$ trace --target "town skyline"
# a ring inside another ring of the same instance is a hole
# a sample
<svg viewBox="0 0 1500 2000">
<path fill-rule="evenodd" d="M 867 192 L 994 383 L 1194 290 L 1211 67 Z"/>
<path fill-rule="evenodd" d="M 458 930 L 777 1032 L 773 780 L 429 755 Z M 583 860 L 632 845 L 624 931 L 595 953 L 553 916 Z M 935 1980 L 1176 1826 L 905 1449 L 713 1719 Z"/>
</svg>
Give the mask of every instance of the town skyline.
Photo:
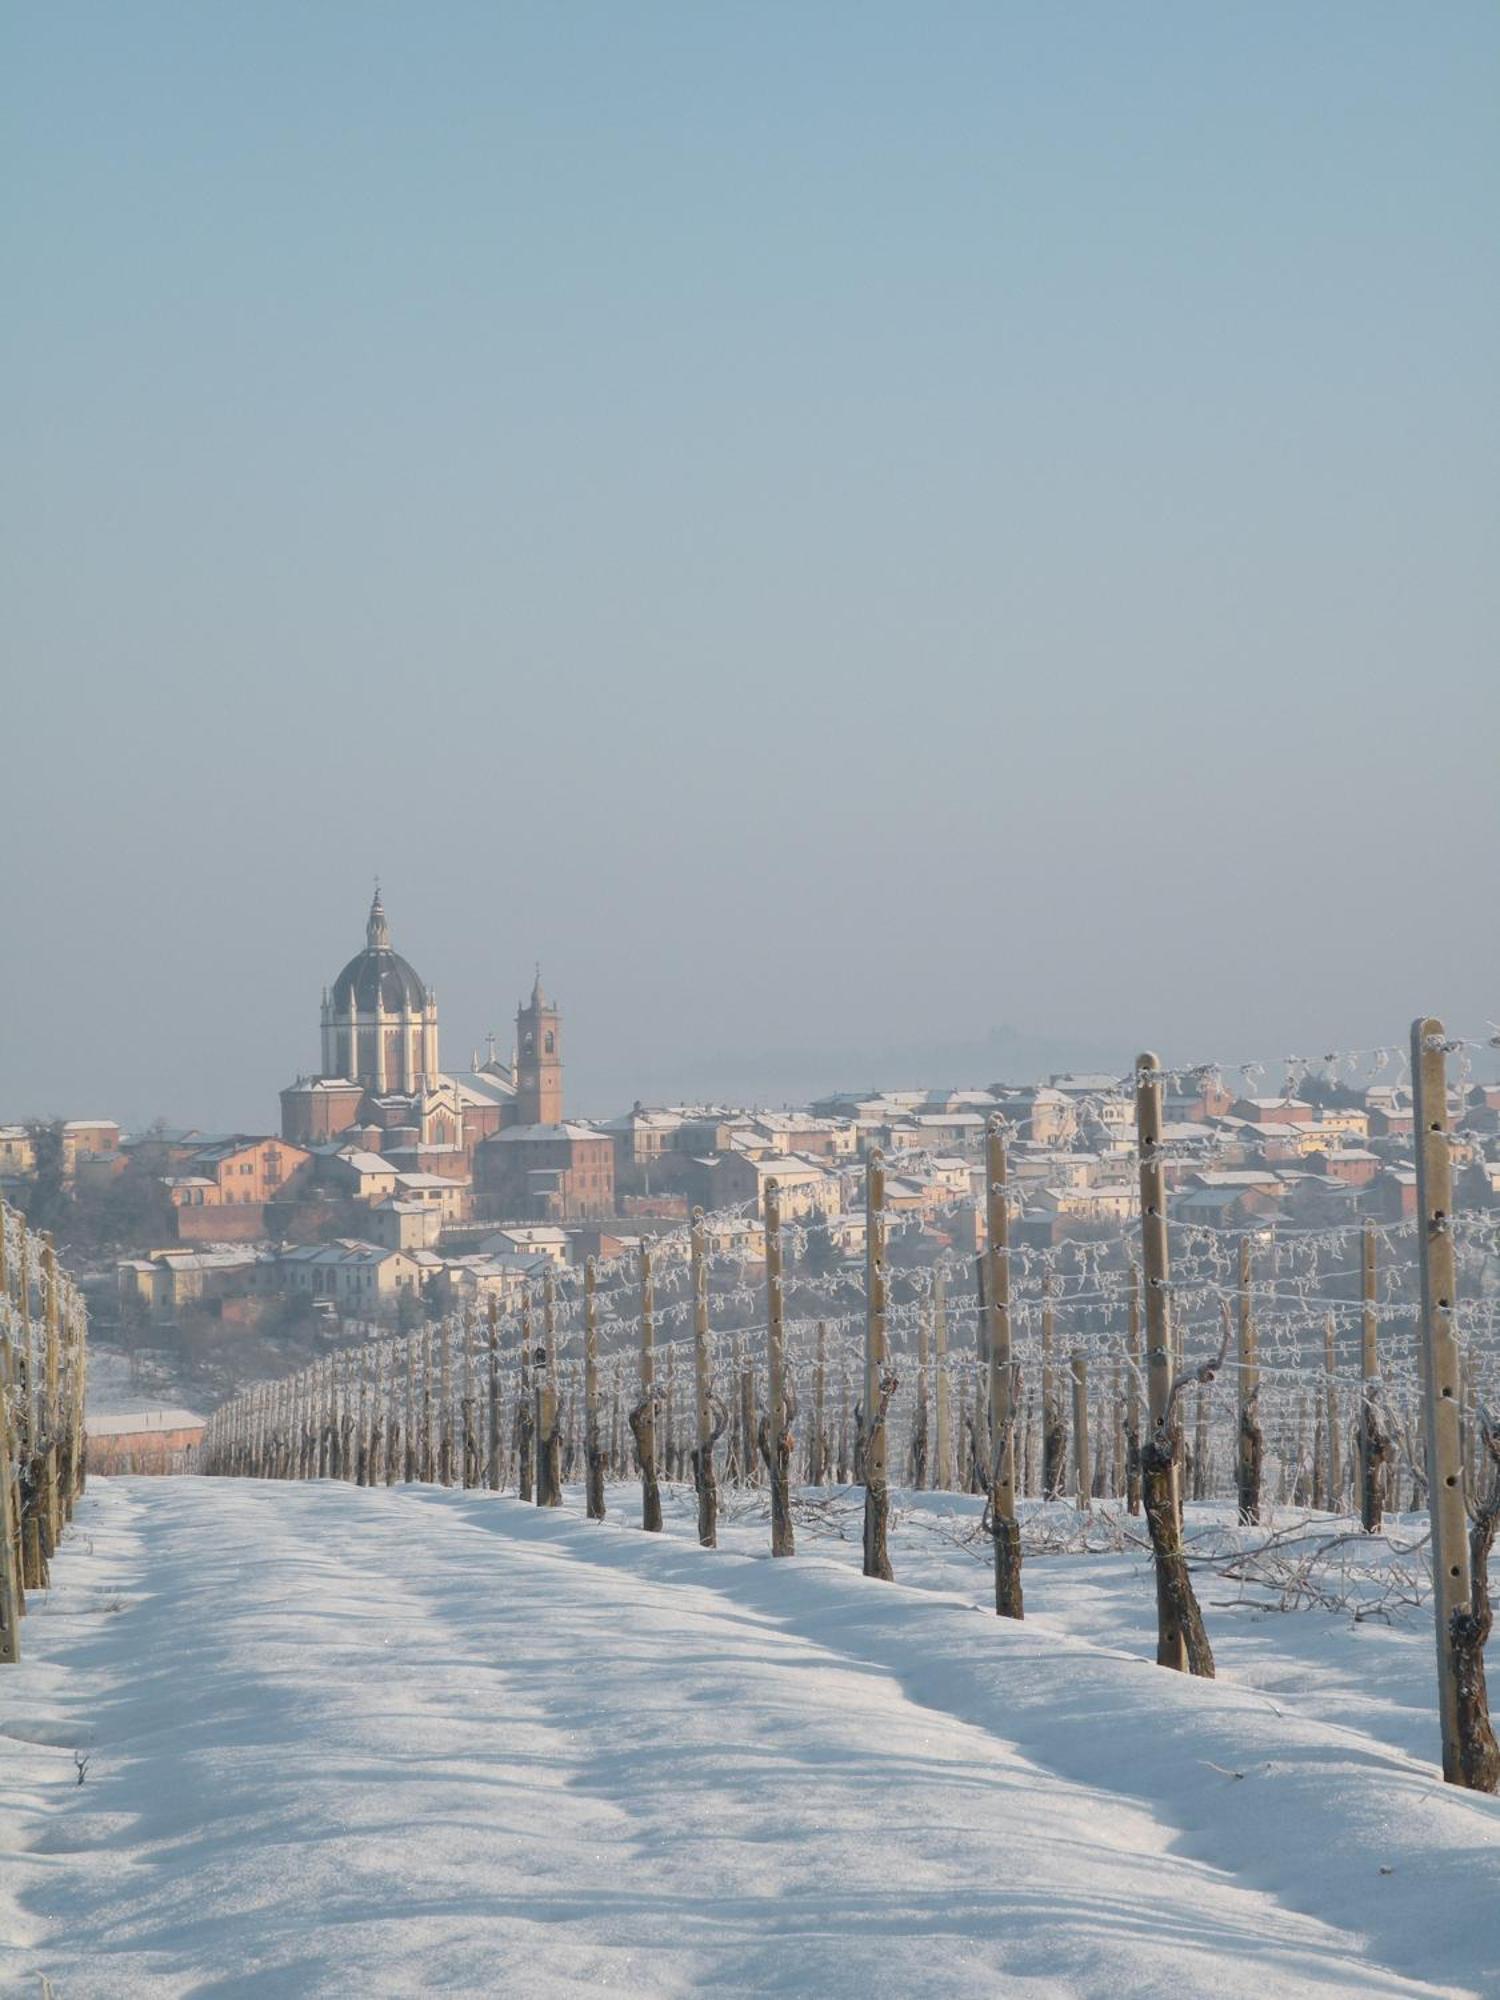
<svg viewBox="0 0 1500 2000">
<path fill-rule="evenodd" d="M 628 1057 L 592 1051 L 573 1029 L 569 1054 L 570 1091 L 578 1114 L 593 1119 L 615 1116 L 637 1103 L 717 1104 L 770 1107 L 800 1105 L 834 1093 L 890 1089 L 987 1087 L 991 1082 L 1034 1083 L 1065 1069 L 1126 1072 L 1145 1036 L 1047 1034 L 1001 1022 L 976 1032 L 968 1042 L 934 1040 L 851 1048 L 832 1043 L 737 1051 L 700 1046 L 681 1057 L 669 1032 L 628 1066 Z M 18 1102 L 16 1091 L 0 1098 L 0 1112 L 15 1122 L 105 1115 L 136 1131 L 157 1124 L 209 1131 L 250 1132 L 275 1123 L 275 1095 L 287 1075 L 321 1075 L 316 1035 L 305 1030 L 310 1007 L 303 1004 L 301 1035 L 292 1023 L 266 1046 L 295 1043 L 298 1051 L 275 1084 L 248 1072 L 227 1092 L 210 1089 L 201 1103 L 185 1101 L 182 1087 L 147 1111 L 141 1102 Z M 1401 1024 L 1385 1023 L 1385 1032 L 1364 1037 L 1295 1031 L 1278 1052 L 1263 1031 L 1251 1047 L 1211 1049 L 1206 1041 L 1178 1049 L 1156 1037 L 1170 1063 L 1180 1069 L 1210 1063 L 1232 1073 L 1248 1062 L 1270 1068 L 1292 1056 L 1312 1063 L 1329 1049 L 1388 1047 L 1399 1051 Z M 442 1067 L 461 1072 L 491 1057 L 510 1061 L 515 1011 L 496 990 L 490 1022 L 478 1036 L 453 1029 L 446 1000 Z M 596 1025 L 598 1007 L 586 995 L 578 1008 L 565 996 L 569 1018 Z M 316 986 L 325 994 L 333 982 L 338 942 L 332 941 Z M 1462 1025 L 1500 1033 L 1500 1024 L 1485 1017 Z M 540 975 L 541 959 L 530 959 L 530 976 Z M 433 992 L 447 991 L 445 981 L 430 979 Z M 375 876 L 377 902 L 385 892 Z M 113 1094 L 130 1099 L 130 1086 Z"/>
</svg>

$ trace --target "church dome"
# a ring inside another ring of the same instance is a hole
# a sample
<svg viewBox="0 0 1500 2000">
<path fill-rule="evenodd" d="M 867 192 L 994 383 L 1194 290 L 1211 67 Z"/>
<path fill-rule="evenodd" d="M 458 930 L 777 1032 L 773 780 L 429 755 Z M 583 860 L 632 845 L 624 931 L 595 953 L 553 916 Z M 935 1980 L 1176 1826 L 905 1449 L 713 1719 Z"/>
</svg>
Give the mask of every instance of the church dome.
<svg viewBox="0 0 1500 2000">
<path fill-rule="evenodd" d="M 424 985 L 410 964 L 390 947 L 389 933 L 380 892 L 377 888 L 367 924 L 367 947 L 343 968 L 332 988 L 332 1007 L 335 1015 L 347 1015 L 351 1007 L 359 1014 L 374 1014 L 378 1008 L 388 1014 L 423 1011 L 428 997 Z"/>
</svg>

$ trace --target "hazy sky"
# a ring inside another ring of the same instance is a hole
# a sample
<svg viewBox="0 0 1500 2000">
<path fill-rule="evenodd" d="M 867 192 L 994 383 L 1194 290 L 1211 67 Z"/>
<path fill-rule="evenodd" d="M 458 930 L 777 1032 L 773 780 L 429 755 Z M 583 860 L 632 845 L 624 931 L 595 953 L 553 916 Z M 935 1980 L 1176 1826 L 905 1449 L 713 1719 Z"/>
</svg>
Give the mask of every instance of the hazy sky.
<svg viewBox="0 0 1500 2000">
<path fill-rule="evenodd" d="M 586 1113 L 681 1089 L 869 1084 L 877 1063 L 955 1062 L 1005 1025 L 1082 1048 L 1153 1045 L 1184 1061 L 1399 1040 L 1419 1009 L 1472 1033 L 1500 1014 L 1498 657 L 1500 10 L 1475 4 L 1052 4 L 783 0 L 32 3 L 3 7 L 4 656 L 0 690 L 0 1117 L 52 1112 L 270 1127 L 280 1084 L 316 1065 L 319 992 L 359 944 L 377 870 L 397 943 L 438 991 L 447 1066 L 508 1021 L 537 956 L 566 1011 L 571 1104 Z"/>
</svg>

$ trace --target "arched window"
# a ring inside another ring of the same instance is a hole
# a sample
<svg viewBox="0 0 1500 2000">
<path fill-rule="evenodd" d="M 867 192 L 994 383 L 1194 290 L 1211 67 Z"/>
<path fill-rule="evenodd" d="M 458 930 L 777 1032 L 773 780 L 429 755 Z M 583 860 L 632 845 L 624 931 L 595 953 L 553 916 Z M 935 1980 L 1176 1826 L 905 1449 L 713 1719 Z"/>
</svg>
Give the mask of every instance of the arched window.
<svg viewBox="0 0 1500 2000">
<path fill-rule="evenodd" d="M 546 1034 L 545 1041 L 545 1047 L 546 1053 L 550 1055 L 555 1052 L 555 1035 L 550 1031 Z"/>
</svg>

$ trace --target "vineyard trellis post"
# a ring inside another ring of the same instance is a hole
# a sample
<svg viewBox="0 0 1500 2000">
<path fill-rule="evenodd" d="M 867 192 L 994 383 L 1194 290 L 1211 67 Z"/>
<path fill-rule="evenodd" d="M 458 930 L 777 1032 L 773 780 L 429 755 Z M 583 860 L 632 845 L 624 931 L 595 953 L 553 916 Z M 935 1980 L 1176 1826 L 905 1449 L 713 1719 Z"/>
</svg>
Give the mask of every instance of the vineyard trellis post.
<svg viewBox="0 0 1500 2000">
<path fill-rule="evenodd" d="M 987 1266 L 985 1294 L 988 1329 L 991 1468 L 988 1502 L 993 1543 L 995 1608 L 998 1616 L 1024 1617 L 1021 1539 L 1016 1514 L 1016 1404 L 1010 1302 L 1008 1170 L 1003 1132 L 998 1118 L 991 1118 L 986 1131 L 986 1244 Z"/>
<path fill-rule="evenodd" d="M 1325 1317 L 1323 1384 L 1327 1495 L 1330 1512 L 1340 1512 L 1342 1492 L 1338 1391 L 1337 1387 L 1336 1318 L 1330 1310 Z"/>
<path fill-rule="evenodd" d="M 1252 1245 L 1248 1234 L 1241 1237 L 1238 1256 L 1237 1319 L 1237 1381 L 1238 1389 L 1237 1478 L 1238 1518 L 1242 1524 L 1253 1525 L 1260 1521 L 1263 1456 L 1263 1437 L 1259 1407 L 1261 1380 L 1257 1331 L 1252 1298 Z"/>
<path fill-rule="evenodd" d="M 492 1294 L 487 1303 L 487 1386 L 486 1483 L 490 1492 L 500 1492 L 502 1483 L 501 1448 L 502 1400 L 500 1341 L 498 1301 Z"/>
<path fill-rule="evenodd" d="M 1091 1456 L 1090 1452 L 1087 1359 L 1083 1350 L 1074 1350 L 1071 1359 L 1072 1417 L 1077 1504 L 1080 1511 L 1089 1512 L 1091 1496 Z"/>
<path fill-rule="evenodd" d="M 863 1419 L 863 1477 L 864 1481 L 863 1570 L 865 1575 L 892 1581 L 893 1573 L 888 1550 L 889 1494 L 887 1471 L 887 1412 L 896 1384 L 888 1364 L 886 1319 L 887 1311 L 885 1172 L 883 1153 L 876 1147 L 866 1157 L 866 1324 Z"/>
<path fill-rule="evenodd" d="M 693 1209 L 690 1227 L 690 1277 L 693 1309 L 695 1441 L 692 1463 L 697 1501 L 697 1528 L 699 1544 L 710 1549 L 717 1546 L 718 1491 L 713 1451 L 722 1425 L 715 1427 L 709 1318 L 706 1223 L 702 1207 Z"/>
<path fill-rule="evenodd" d="M 557 1374 L 555 1277 L 550 1264 L 542 1278 L 542 1343 L 534 1354 L 537 1371 L 536 1402 L 537 1506 L 561 1507 L 562 1503 L 560 1403 Z"/>
<path fill-rule="evenodd" d="M 935 1457 L 934 1486 L 947 1490 L 953 1485 L 953 1464 L 951 1434 L 951 1389 L 948 1370 L 948 1345 L 945 1271 L 940 1267 L 934 1272 L 933 1293 L 933 1335 L 935 1382 Z"/>
<path fill-rule="evenodd" d="M 585 1423 L 584 1428 L 586 1515 L 591 1520 L 605 1519 L 604 1466 L 605 1455 L 600 1425 L 599 1396 L 597 1298 L 597 1270 L 595 1259 L 591 1256 L 585 1259 L 583 1278 Z"/>
<path fill-rule="evenodd" d="M 1392 1452 L 1384 1414 L 1379 1375 L 1376 1231 L 1372 1222 L 1367 1220 L 1361 1238 L 1361 1386 L 1359 1440 L 1360 1499 L 1362 1526 L 1367 1533 L 1376 1534 L 1382 1527 L 1386 1466 Z"/>
<path fill-rule="evenodd" d="M 1446 1032 L 1441 1021 L 1427 1016 L 1413 1023 L 1411 1058 L 1418 1214 L 1420 1327 L 1443 1774 L 1447 1782 L 1492 1793 L 1500 1780 L 1500 1758 L 1489 1717 L 1483 1650 L 1489 1627 L 1488 1602 L 1476 1607 L 1464 1485 L 1459 1418 L 1460 1357 L 1456 1332 L 1456 1278 L 1446 1065 Z"/>
<path fill-rule="evenodd" d="M 790 1501 L 790 1468 L 795 1399 L 787 1378 L 784 1327 L 783 1245 L 779 1182 L 769 1177 L 764 1190 L 767 1302 L 767 1407 L 759 1427 L 759 1443 L 769 1478 L 773 1557 L 791 1556 L 796 1552 Z"/>
<path fill-rule="evenodd" d="M 663 1523 L 656 1459 L 655 1310 L 652 1250 L 649 1241 L 643 1241 L 640 1248 L 640 1322 L 639 1399 L 628 1415 L 637 1450 L 642 1486 L 642 1527 L 647 1531 L 660 1533 Z"/>
<path fill-rule="evenodd" d="M 1153 1545 L 1158 1615 L 1157 1664 L 1212 1678 L 1214 1665 L 1182 1545 L 1182 1517 L 1178 1461 L 1178 1436 L 1169 1291 L 1169 1266 L 1165 1176 L 1162 1154 L 1163 1084 L 1159 1057 L 1148 1051 L 1137 1056 L 1136 1105 L 1147 1354 L 1148 1432 L 1141 1450 L 1143 1498 Z"/>
<path fill-rule="evenodd" d="M 1143 1379 L 1143 1359 L 1140 1312 L 1140 1273 L 1133 1259 L 1129 1266 L 1129 1286 L 1127 1298 L 1127 1339 L 1128 1349 L 1126 1439 L 1126 1489 L 1127 1511 L 1135 1517 L 1142 1513 L 1141 1456 L 1142 1440 L 1141 1407 Z"/>
</svg>

